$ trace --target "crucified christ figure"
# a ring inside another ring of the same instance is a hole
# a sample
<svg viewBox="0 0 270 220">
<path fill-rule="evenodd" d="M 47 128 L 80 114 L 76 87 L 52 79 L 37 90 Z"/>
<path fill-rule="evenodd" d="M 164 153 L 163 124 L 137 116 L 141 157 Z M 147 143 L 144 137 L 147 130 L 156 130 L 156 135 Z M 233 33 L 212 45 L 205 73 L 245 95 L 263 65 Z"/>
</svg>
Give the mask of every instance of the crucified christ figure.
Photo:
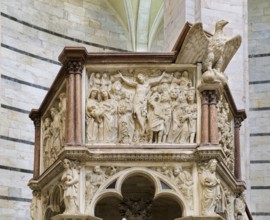
<svg viewBox="0 0 270 220">
<path fill-rule="evenodd" d="M 157 85 L 163 78 L 166 74 L 164 71 L 161 76 L 148 79 L 141 73 L 137 74 L 136 81 L 128 79 L 127 78 L 123 76 L 121 72 L 119 72 L 119 75 L 123 82 L 127 84 L 127 85 L 135 88 L 135 94 L 133 100 L 133 114 L 135 126 L 135 140 L 139 137 L 143 137 L 143 136 L 145 132 L 146 128 L 145 124 L 147 116 L 147 101 L 151 87 Z"/>
</svg>

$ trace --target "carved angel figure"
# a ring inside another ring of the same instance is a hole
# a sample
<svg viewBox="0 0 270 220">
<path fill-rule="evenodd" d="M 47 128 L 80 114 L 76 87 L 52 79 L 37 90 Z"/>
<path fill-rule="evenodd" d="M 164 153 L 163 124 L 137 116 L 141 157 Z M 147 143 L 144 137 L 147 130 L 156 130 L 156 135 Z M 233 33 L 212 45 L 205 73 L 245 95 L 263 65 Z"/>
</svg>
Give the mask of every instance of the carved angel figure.
<svg viewBox="0 0 270 220">
<path fill-rule="evenodd" d="M 223 73 L 227 66 L 230 61 L 240 46 L 241 42 L 241 37 L 242 36 L 238 35 L 228 40 L 223 34 L 223 28 L 228 22 L 224 20 L 221 20 L 216 23 L 214 36 L 208 37 L 205 33 L 202 26 L 201 22 L 194 24 L 189 31 L 182 46 L 177 59 L 177 63 L 195 63 L 202 62 L 203 68 L 203 75 L 202 77 L 204 82 L 209 82 L 218 81 L 223 83 L 227 83 L 227 77 Z"/>
</svg>

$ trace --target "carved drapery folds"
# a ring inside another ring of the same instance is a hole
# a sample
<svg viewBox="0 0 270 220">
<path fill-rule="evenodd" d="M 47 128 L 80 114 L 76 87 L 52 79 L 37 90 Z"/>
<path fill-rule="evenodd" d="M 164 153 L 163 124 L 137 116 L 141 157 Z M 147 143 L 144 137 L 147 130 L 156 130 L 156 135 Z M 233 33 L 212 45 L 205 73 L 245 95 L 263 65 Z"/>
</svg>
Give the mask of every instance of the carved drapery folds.
<svg viewBox="0 0 270 220">
<path fill-rule="evenodd" d="M 229 106 L 226 100 L 225 101 L 222 95 L 217 105 L 218 127 L 218 139 L 219 143 L 222 147 L 226 155 L 226 159 L 225 163 L 232 172 L 234 169 L 234 137 L 233 118 L 229 108 Z"/>
<path fill-rule="evenodd" d="M 213 216 L 218 215 L 215 213 L 221 213 L 225 211 L 225 194 L 219 178 L 217 177 L 216 172 L 217 164 L 217 160 L 213 159 L 211 159 L 208 163 L 201 166 L 200 168 L 200 172 L 201 194 L 201 205 L 202 215 L 205 216 Z"/>
<path fill-rule="evenodd" d="M 191 80 L 191 75 L 186 71 L 169 73 L 163 72 L 150 77 L 143 71 L 137 74 L 135 78 L 120 71 L 111 74 L 104 72 L 93 72 L 89 74 L 89 91 L 86 103 L 86 139 L 88 143 L 119 143 L 123 144 L 140 143 L 159 143 L 182 144 L 195 143 L 197 123 L 197 113 L 196 90 Z"/>
<path fill-rule="evenodd" d="M 60 93 L 58 97 L 49 109 L 47 113 L 43 118 L 42 123 L 42 136 L 43 162 L 43 166 L 45 169 L 49 167 L 57 158 L 57 154 L 60 152 L 63 147 L 65 143 L 66 135 L 66 94 L 64 93 Z"/>
<path fill-rule="evenodd" d="M 246 205 L 245 198 L 243 194 L 239 195 L 237 195 L 234 201 L 234 216 L 235 220 L 243 220 L 245 219 L 244 215 L 245 217 L 246 209 Z"/>
<path fill-rule="evenodd" d="M 63 189 L 63 200 L 65 205 L 65 209 L 64 214 L 78 214 L 79 212 L 78 199 L 78 188 L 79 178 L 78 171 L 75 164 L 71 161 L 67 159 L 63 160 L 64 171 L 61 178 L 61 185 Z"/>
<path fill-rule="evenodd" d="M 111 176 L 122 170 L 112 165 L 107 167 L 102 167 L 98 165 L 95 166 L 90 168 L 87 168 L 86 170 L 85 181 L 85 211 L 86 213 L 89 212 L 90 204 L 96 192 L 103 183 Z"/>
<path fill-rule="evenodd" d="M 187 203 L 192 210 L 193 208 L 193 187 L 194 185 L 192 176 L 191 172 L 187 169 L 185 167 L 185 169 L 180 165 L 172 167 L 160 167 L 156 169 L 157 171 L 158 172 L 170 178 L 177 186 L 180 191 L 181 191 L 187 202 Z"/>
</svg>

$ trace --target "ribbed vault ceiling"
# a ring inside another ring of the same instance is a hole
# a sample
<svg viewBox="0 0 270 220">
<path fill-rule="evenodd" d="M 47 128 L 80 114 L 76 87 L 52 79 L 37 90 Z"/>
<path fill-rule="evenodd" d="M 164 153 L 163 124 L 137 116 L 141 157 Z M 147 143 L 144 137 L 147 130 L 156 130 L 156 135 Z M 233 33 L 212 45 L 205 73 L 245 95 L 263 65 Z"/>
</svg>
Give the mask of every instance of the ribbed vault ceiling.
<svg viewBox="0 0 270 220">
<path fill-rule="evenodd" d="M 160 27 L 163 23 L 163 16 L 164 0 L 106 0 L 116 12 L 119 16 L 126 28 L 129 32 L 132 45 L 132 49 L 135 51 L 148 51 L 156 34 Z"/>
</svg>

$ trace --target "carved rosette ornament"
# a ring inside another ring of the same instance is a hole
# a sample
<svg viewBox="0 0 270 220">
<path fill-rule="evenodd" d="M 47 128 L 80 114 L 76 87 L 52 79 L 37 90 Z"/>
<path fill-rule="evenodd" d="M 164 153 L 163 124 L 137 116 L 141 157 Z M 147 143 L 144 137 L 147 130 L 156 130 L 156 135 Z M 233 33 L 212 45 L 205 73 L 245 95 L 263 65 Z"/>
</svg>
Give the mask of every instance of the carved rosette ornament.
<svg viewBox="0 0 270 220">
<path fill-rule="evenodd" d="M 111 74 L 104 72 L 94 72 L 89 74 L 89 91 L 86 103 L 86 122 L 87 126 L 86 133 L 86 138 L 88 143 L 118 143 L 123 144 L 150 143 L 189 144 L 195 143 L 197 128 L 197 113 L 196 90 L 191 80 L 191 76 L 188 71 L 168 73 L 164 72 L 160 75 L 150 77 L 146 72 L 139 72 L 135 78 L 124 74 L 119 71 Z"/>
</svg>

